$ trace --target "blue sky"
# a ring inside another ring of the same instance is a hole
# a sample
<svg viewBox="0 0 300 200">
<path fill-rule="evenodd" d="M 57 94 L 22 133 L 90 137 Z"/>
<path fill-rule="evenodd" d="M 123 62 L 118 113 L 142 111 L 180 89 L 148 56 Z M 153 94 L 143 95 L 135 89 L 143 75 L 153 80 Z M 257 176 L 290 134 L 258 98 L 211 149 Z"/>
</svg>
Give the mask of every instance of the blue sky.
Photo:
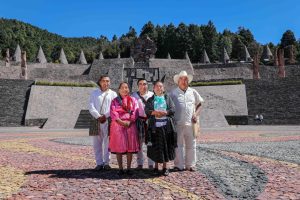
<svg viewBox="0 0 300 200">
<path fill-rule="evenodd" d="M 133 26 L 139 34 L 143 25 L 150 20 L 155 24 L 166 24 L 173 23 L 177 25 L 181 22 L 188 24 L 206 24 L 208 20 L 212 20 L 216 27 L 218 32 L 222 32 L 226 28 L 235 32 L 240 25 L 250 29 L 258 42 L 263 43 L 272 42 L 278 44 L 282 35 L 287 29 L 291 29 L 295 34 L 296 38 L 300 39 L 300 0 L 294 0 L 197 0 L 174 1 L 168 0 L 154 0 L 150 1 L 138 0 L 110 0 L 105 1 L 99 0 L 12 0 L 0 0 L 0 17 L 17 19 L 26 22 L 55 33 L 68 37 L 75 37 L 88 36 L 97 37 L 104 35 L 111 39 L 114 33 L 118 36 L 128 31 L 129 26 Z"/>
</svg>

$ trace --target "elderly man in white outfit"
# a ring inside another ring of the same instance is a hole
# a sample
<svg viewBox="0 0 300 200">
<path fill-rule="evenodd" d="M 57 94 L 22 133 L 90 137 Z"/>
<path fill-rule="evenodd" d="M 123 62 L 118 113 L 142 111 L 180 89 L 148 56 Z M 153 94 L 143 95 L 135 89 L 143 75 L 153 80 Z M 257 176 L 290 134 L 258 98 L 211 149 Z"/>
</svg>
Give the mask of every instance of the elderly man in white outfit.
<svg viewBox="0 0 300 200">
<path fill-rule="evenodd" d="M 138 85 L 138 91 L 133 93 L 132 96 L 136 98 L 138 102 L 139 108 L 139 121 L 140 119 L 143 123 L 142 124 L 146 123 L 147 117 L 144 110 L 146 102 L 149 98 L 153 96 L 154 93 L 148 90 L 148 83 L 146 79 L 139 79 L 137 83 Z M 145 141 L 145 136 L 146 132 L 145 128 L 144 130 L 142 129 L 143 130 L 139 130 L 139 134 L 140 144 L 141 150 L 138 152 L 137 157 L 137 168 L 142 170 L 144 161 L 143 149 L 143 145 Z M 152 169 L 154 164 L 154 163 L 149 157 L 148 160 L 148 165 L 149 169 Z"/>
<path fill-rule="evenodd" d="M 196 138 L 193 132 L 193 123 L 196 123 L 199 117 L 201 105 L 204 101 L 197 91 L 189 86 L 189 84 L 192 80 L 193 76 L 192 75 L 188 75 L 186 71 L 181 71 L 180 73 L 174 76 L 174 82 L 179 86 L 171 91 L 170 95 L 175 105 L 176 110 L 175 115 L 175 121 L 177 133 L 177 142 L 178 146 L 176 150 L 176 155 L 174 163 L 175 167 L 173 168 L 178 171 L 182 171 L 185 166 L 185 169 L 191 171 L 195 171 L 196 159 Z M 183 152 L 184 150 L 185 145 L 185 162 Z"/>
<path fill-rule="evenodd" d="M 92 116 L 100 122 L 99 135 L 93 136 L 93 146 L 95 155 L 96 163 L 96 170 L 110 169 L 109 163 L 110 159 L 110 154 L 108 150 L 109 137 L 108 136 L 108 127 L 109 129 L 108 119 L 110 116 L 110 106 L 113 99 L 117 97 L 117 93 L 109 89 L 110 85 L 110 78 L 107 76 L 101 76 L 98 82 L 99 88 L 93 91 L 90 96 L 89 105 L 89 111 Z"/>
</svg>

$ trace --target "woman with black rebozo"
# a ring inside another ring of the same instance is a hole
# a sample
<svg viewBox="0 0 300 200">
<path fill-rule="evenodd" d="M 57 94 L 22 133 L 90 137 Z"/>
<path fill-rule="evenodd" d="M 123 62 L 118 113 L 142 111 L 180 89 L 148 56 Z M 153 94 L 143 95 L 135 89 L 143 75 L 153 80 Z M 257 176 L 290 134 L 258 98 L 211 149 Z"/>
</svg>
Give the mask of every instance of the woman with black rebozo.
<svg viewBox="0 0 300 200">
<path fill-rule="evenodd" d="M 173 122 L 173 118 L 175 110 L 174 104 L 172 100 L 168 95 L 164 93 L 164 84 L 160 81 L 154 82 L 154 95 L 148 99 L 145 107 L 145 111 L 147 115 L 148 119 L 148 132 L 146 140 L 148 149 L 147 156 L 155 162 L 154 174 L 158 174 L 158 163 L 163 163 L 163 169 L 162 173 L 166 176 L 169 175 L 169 170 L 167 167 L 167 162 L 174 160 L 175 156 L 175 149 L 177 146 L 177 136 Z"/>
</svg>

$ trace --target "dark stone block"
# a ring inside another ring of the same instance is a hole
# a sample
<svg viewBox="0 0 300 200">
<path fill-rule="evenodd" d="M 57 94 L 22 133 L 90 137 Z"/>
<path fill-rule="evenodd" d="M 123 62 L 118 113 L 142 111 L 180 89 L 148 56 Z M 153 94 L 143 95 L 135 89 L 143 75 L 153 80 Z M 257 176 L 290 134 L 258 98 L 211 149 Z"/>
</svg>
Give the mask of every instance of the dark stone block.
<svg viewBox="0 0 300 200">
<path fill-rule="evenodd" d="M 26 111 L 28 101 L 30 92 L 30 88 L 34 83 L 34 81 L 30 80 L 22 80 L 4 79 L 0 79 L 0 95 L 1 93 L 0 102 L 1 111 L 0 114 L 0 126 L 20 126 L 24 125 L 24 122 Z"/>
<path fill-rule="evenodd" d="M 25 126 L 37 126 L 41 128 L 43 128 L 44 125 L 48 119 L 26 119 L 25 122 Z"/>
</svg>

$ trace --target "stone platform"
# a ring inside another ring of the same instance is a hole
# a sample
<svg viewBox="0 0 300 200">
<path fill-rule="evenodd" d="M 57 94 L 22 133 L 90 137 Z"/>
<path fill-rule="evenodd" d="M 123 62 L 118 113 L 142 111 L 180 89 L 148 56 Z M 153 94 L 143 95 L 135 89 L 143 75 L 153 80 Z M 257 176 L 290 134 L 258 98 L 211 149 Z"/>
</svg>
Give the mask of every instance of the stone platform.
<svg viewBox="0 0 300 200">
<path fill-rule="evenodd" d="M 117 163 L 114 155 L 112 155 L 111 170 L 98 172 L 93 170 L 95 163 L 91 141 L 87 130 L 41 130 L 37 128 L 0 128 L 0 199 L 299 199 L 300 195 L 300 152 L 300 126 L 250 126 L 232 127 L 203 129 L 197 145 L 197 153 L 198 159 L 196 172 L 171 172 L 169 176 L 154 176 L 149 169 L 134 170 L 132 176 L 117 176 Z M 133 167 L 136 165 L 134 156 Z"/>
</svg>

